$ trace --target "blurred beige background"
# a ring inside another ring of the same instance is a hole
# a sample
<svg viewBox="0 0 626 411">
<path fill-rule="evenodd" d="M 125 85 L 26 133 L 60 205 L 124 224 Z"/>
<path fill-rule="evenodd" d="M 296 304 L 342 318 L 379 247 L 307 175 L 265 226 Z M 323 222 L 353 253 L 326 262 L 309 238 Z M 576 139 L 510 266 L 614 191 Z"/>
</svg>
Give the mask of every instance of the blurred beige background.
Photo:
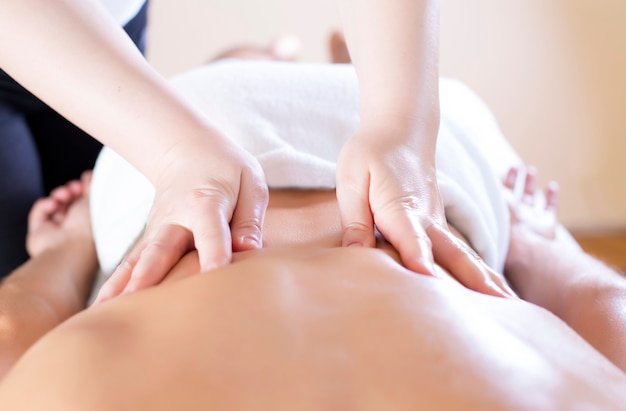
<svg viewBox="0 0 626 411">
<path fill-rule="evenodd" d="M 441 35 L 441 75 L 463 80 L 481 95 L 492 108 L 503 130 L 522 157 L 539 168 L 544 182 L 547 178 L 559 180 L 562 188 L 562 220 L 568 227 L 576 229 L 622 229 L 626 228 L 626 92 L 626 25 L 622 24 L 626 16 L 626 1 L 615 0 L 442 0 Z M 164 75 L 169 76 L 200 64 L 225 47 L 238 43 L 266 43 L 279 34 L 290 33 L 298 35 L 303 43 L 302 61 L 327 61 L 326 41 L 328 33 L 340 23 L 336 2 L 331 0 L 152 0 L 148 58 Z"/>
</svg>

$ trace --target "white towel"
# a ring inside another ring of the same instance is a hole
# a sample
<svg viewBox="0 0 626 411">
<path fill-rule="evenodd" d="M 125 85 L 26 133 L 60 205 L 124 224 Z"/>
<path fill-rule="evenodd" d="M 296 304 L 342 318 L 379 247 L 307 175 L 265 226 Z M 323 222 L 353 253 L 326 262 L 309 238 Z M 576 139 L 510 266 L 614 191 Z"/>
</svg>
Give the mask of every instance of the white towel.
<svg viewBox="0 0 626 411">
<path fill-rule="evenodd" d="M 341 147 L 358 125 L 358 92 L 356 76 L 351 66 L 341 65 L 225 61 L 196 69 L 173 79 L 174 87 L 211 120 L 212 124 L 255 156 L 262 165 L 270 187 L 334 188 L 335 184 L 335 164 Z M 519 164 L 519 159 L 501 133 L 490 111 L 474 93 L 458 81 L 442 80 L 440 84 L 441 111 L 442 117 L 437 149 L 438 180 L 448 219 L 467 238 L 478 253 L 492 267 L 501 273 L 508 246 L 509 230 L 508 212 L 501 190 L 500 176 L 513 164 Z M 124 160 L 110 149 L 105 148 L 98 159 L 93 178 L 91 207 L 97 251 L 103 273 L 109 275 L 142 231 L 155 193 L 149 182 Z"/>
</svg>

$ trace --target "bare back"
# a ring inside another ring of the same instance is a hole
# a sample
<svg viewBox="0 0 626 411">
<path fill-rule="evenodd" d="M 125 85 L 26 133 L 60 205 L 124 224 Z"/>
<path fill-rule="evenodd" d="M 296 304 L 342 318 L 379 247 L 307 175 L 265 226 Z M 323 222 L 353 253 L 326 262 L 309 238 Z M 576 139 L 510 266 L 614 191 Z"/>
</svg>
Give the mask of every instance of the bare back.
<svg viewBox="0 0 626 411">
<path fill-rule="evenodd" d="M 313 193 L 304 206 L 300 203 L 307 193 L 272 202 L 266 228 L 270 248 L 238 255 L 231 266 L 200 275 L 188 275 L 197 271 L 197 257 L 191 253 L 179 264 L 169 283 L 112 301 L 83 312 L 52 332 L 29 352 L 0 386 L 0 402 L 12 409 L 84 410 L 257 409 L 357 409 L 361 410 L 472 409 L 525 410 L 550 409 L 619 409 L 625 400 L 626 376 L 550 313 L 522 301 L 492 297 L 469 291 L 452 281 L 414 274 L 401 267 L 393 250 L 331 248 L 337 237 L 333 201 Z"/>
</svg>

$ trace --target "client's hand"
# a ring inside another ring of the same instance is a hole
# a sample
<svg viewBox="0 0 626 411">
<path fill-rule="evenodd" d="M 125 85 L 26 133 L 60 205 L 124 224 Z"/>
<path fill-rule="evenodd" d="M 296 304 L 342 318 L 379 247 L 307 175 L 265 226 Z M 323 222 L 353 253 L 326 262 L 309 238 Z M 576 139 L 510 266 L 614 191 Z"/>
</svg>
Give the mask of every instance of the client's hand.
<svg viewBox="0 0 626 411">
<path fill-rule="evenodd" d="M 545 190 L 545 203 L 537 202 L 537 170 L 533 167 L 512 167 L 505 176 L 504 185 L 510 212 L 512 232 L 517 231 L 524 231 L 553 241 L 556 236 L 556 230 L 558 225 L 557 216 L 559 193 L 559 185 L 554 181 L 550 181 Z M 522 182 L 518 182 L 518 174 L 526 172 Z"/>
<path fill-rule="evenodd" d="M 96 259 L 89 214 L 88 197 L 88 192 L 91 180 L 91 172 L 84 172 L 80 180 L 74 180 L 53 190 L 48 197 L 41 198 L 35 202 L 28 216 L 28 231 L 26 239 L 26 247 L 31 258 L 36 258 L 46 250 L 59 247 L 66 247 L 70 242 L 75 246 L 80 247 L 82 252 L 87 253 L 93 257 L 94 263 Z"/>
<path fill-rule="evenodd" d="M 217 133 L 212 140 L 199 142 L 185 141 L 174 147 L 161 162 L 163 166 L 158 177 L 154 179 L 156 194 L 145 232 L 140 242 L 136 245 L 100 291 L 96 303 L 121 294 L 146 288 L 160 283 L 181 257 L 194 248 L 198 250 L 202 270 L 206 271 L 230 263 L 233 250 L 243 251 L 261 247 L 263 222 L 268 200 L 268 191 L 262 169 L 255 158 Z"/>
<path fill-rule="evenodd" d="M 343 230 L 343 245 L 372 247 L 375 243 L 375 227 L 398 251 L 405 266 L 414 272 L 435 276 L 434 260 L 451 273 L 457 280 L 470 289 L 487 294 L 499 296 L 514 296 L 502 278 L 487 266 L 473 251 L 450 232 L 447 226 L 444 210 L 437 183 L 435 166 L 422 158 L 416 148 L 401 138 L 393 140 L 388 130 L 379 133 L 359 130 L 346 144 L 341 152 L 337 167 L 337 194 L 340 207 Z"/>
<path fill-rule="evenodd" d="M 510 242 L 505 267 L 505 274 L 512 279 L 516 279 L 519 266 L 523 267 L 521 272 L 526 272 L 526 265 L 533 261 L 533 248 L 538 246 L 535 239 L 539 238 L 551 241 L 555 240 L 558 223 L 557 215 L 559 196 L 559 185 L 553 181 L 549 182 L 544 192 L 545 201 L 538 201 L 537 172 L 534 167 L 514 167 L 509 170 L 503 182 L 510 212 L 511 219 Z M 523 178 L 518 178 L 519 174 L 523 174 Z M 542 262 L 536 262 L 539 266 Z"/>
</svg>

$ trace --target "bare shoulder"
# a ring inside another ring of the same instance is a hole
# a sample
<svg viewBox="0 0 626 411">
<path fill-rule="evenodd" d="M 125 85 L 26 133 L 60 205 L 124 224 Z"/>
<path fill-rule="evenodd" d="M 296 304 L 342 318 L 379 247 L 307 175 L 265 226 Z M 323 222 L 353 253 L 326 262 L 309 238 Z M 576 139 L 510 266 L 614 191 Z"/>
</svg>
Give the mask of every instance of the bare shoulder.
<svg viewBox="0 0 626 411">
<path fill-rule="evenodd" d="M 364 409 L 469 408 L 521 410 L 548 409 L 587 402 L 608 410 L 620 408 L 612 401 L 624 401 L 625 376 L 549 313 L 521 301 L 485 296 L 438 279 L 416 275 L 403 269 L 391 255 L 381 250 L 351 249 L 290 250 L 248 253 L 229 266 L 114 300 L 84 313 L 53 332 L 26 357 L 0 389 L 2 404 L 12 400 L 23 409 L 94 409 L 252 409 L 263 403 L 267 408 L 316 409 L 343 408 Z M 36 397 L 27 393 L 34 385 L 42 388 Z"/>
</svg>

